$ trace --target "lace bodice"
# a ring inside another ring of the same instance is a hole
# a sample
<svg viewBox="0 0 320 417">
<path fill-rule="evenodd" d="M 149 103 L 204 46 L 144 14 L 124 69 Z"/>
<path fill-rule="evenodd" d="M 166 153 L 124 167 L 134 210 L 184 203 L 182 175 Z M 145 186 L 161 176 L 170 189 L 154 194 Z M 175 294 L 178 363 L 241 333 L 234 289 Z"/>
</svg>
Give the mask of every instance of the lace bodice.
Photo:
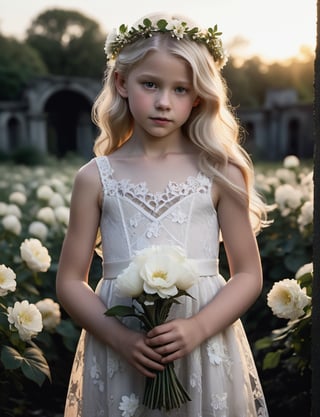
<svg viewBox="0 0 320 417">
<path fill-rule="evenodd" d="M 116 179 L 108 157 L 103 156 L 95 158 L 98 166 L 104 194 L 101 220 L 102 249 L 104 262 L 118 262 L 130 260 L 136 251 L 151 245 L 167 244 L 178 245 L 185 249 L 188 257 L 198 259 L 218 259 L 219 231 L 216 211 L 213 205 L 211 194 L 211 180 L 200 172 L 196 175 L 189 176 L 182 182 L 169 181 L 164 190 L 157 192 L 151 192 L 148 188 L 146 182 L 134 183 L 129 179 Z"/>
</svg>

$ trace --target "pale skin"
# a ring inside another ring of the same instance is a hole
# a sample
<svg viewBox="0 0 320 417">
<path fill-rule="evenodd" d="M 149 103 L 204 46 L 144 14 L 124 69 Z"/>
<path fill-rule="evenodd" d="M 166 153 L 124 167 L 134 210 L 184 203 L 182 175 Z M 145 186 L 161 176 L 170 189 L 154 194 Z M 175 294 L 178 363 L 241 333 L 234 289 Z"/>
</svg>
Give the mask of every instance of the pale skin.
<svg viewBox="0 0 320 417">
<path fill-rule="evenodd" d="M 57 295 L 62 305 L 74 320 L 104 344 L 116 350 L 132 366 L 142 374 L 148 377 L 155 377 L 155 371 L 161 371 L 167 363 L 183 357 L 191 352 L 208 338 L 220 332 L 242 315 L 252 304 L 260 293 L 262 286 L 262 276 L 260 258 L 255 237 L 251 227 L 247 205 L 228 192 L 222 191 L 216 184 L 213 188 L 212 197 L 217 211 L 228 259 L 231 278 L 223 288 L 205 308 L 189 319 L 175 319 L 155 328 L 147 334 L 139 333 L 124 326 L 116 318 L 104 316 L 106 307 L 88 284 L 88 277 L 101 213 L 102 189 L 96 164 L 91 161 L 80 170 L 75 179 L 70 210 L 70 222 L 61 253 L 57 279 Z M 144 60 L 131 71 L 126 78 L 116 73 L 116 83 L 119 94 L 127 99 L 135 121 L 134 132 L 128 142 L 110 156 L 113 162 L 130 170 L 130 164 L 142 163 L 147 174 L 148 169 L 155 175 L 173 164 L 172 155 L 179 154 L 188 158 L 191 169 L 196 165 L 198 150 L 182 135 L 181 127 L 187 119 L 199 100 L 193 89 L 191 71 L 185 61 L 169 54 L 165 51 L 149 52 Z M 225 175 L 238 186 L 245 188 L 245 183 L 239 169 L 229 164 L 225 169 Z"/>
</svg>

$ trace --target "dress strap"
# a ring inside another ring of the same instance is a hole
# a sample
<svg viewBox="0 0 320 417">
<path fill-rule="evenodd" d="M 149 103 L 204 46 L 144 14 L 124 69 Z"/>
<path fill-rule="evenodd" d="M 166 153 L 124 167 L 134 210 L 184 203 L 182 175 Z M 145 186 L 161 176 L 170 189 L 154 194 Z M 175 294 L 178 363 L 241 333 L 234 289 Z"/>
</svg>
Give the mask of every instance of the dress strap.
<svg viewBox="0 0 320 417">
<path fill-rule="evenodd" d="M 95 158 L 95 159 L 99 172 L 101 181 L 104 189 L 106 189 L 108 183 L 112 177 L 113 173 L 113 170 L 110 164 L 109 160 L 107 156 L 99 156 Z"/>
<path fill-rule="evenodd" d="M 194 262 L 199 275 L 200 276 L 213 276 L 218 275 L 218 271 L 219 261 L 218 259 L 190 259 Z M 112 262 L 102 262 L 103 272 L 103 279 L 107 280 L 111 280 L 116 278 L 123 270 L 129 266 L 131 260 L 124 260 L 126 261 Z"/>
</svg>

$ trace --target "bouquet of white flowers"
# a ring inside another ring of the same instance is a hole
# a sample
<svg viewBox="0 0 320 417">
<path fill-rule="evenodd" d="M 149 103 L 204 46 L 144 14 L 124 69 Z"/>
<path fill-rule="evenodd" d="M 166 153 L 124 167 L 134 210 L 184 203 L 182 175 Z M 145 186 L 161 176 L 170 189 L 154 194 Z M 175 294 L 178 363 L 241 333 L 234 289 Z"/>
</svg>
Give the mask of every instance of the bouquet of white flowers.
<svg viewBox="0 0 320 417">
<path fill-rule="evenodd" d="M 129 265 L 117 278 L 116 286 L 123 296 L 132 297 L 133 301 L 131 306 L 115 306 L 107 310 L 106 316 L 137 317 L 142 323 L 146 332 L 166 321 L 171 307 L 175 303 L 179 303 L 177 298 L 183 295 L 190 296 L 186 290 L 194 284 L 198 276 L 194 263 L 187 258 L 183 250 L 177 246 L 153 246 L 138 252 Z M 183 403 L 190 401 L 190 397 L 181 384 L 174 371 L 174 362 L 167 364 L 164 371 L 157 373 L 156 378 L 147 378 L 143 402 L 146 407 L 153 409 L 164 409 L 168 410 L 180 407 Z"/>
</svg>

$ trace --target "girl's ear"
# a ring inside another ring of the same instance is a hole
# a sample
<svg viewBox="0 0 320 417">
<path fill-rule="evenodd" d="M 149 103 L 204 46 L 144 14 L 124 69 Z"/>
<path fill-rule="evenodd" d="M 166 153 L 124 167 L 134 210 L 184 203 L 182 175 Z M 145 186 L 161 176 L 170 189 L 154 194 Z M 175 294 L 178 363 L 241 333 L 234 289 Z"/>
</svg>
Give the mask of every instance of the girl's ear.
<svg viewBox="0 0 320 417">
<path fill-rule="evenodd" d="M 115 85 L 117 90 L 121 97 L 126 98 L 128 97 L 127 87 L 126 85 L 126 81 L 122 74 L 118 73 L 120 72 L 115 72 L 114 77 L 115 75 Z"/>
<path fill-rule="evenodd" d="M 193 105 L 193 107 L 197 107 L 200 103 L 201 99 L 198 97 L 197 97 L 194 102 Z"/>
</svg>

